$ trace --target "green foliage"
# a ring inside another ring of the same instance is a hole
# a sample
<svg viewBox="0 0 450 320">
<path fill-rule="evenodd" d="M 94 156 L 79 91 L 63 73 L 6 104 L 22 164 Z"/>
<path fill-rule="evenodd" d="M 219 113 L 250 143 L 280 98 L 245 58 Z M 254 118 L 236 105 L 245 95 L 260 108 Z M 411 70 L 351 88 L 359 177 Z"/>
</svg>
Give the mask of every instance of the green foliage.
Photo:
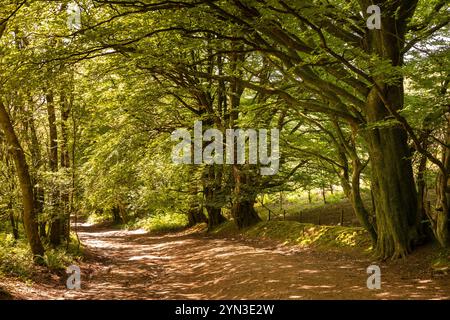
<svg viewBox="0 0 450 320">
<path fill-rule="evenodd" d="M 110 212 L 106 213 L 100 213 L 93 211 L 88 213 L 87 222 L 87 223 L 92 224 L 98 224 L 109 221 L 112 221 L 113 218 L 111 213 Z"/>
<path fill-rule="evenodd" d="M 22 240 L 16 241 L 10 234 L 0 233 L 0 271 L 6 274 L 24 278 L 24 279 L 30 276 L 33 269 L 33 258 L 26 242 Z"/>
<path fill-rule="evenodd" d="M 132 226 L 134 228 L 142 228 L 153 233 L 159 233 L 163 232 L 176 231 L 182 229 L 186 227 L 188 223 L 187 217 L 185 214 L 166 212 L 161 212 L 139 220 L 135 222 Z"/>
<path fill-rule="evenodd" d="M 342 200 L 346 198 L 345 194 L 343 192 L 339 192 L 337 191 L 332 194 L 328 194 L 326 198 L 327 202 L 332 204 L 334 203 L 338 203 L 342 201 Z"/>
<path fill-rule="evenodd" d="M 68 266 L 73 264 L 74 263 L 74 259 L 75 257 L 69 254 L 66 250 L 62 248 L 57 248 L 59 249 L 50 249 L 46 250 L 45 256 L 44 259 L 45 265 L 51 270 L 65 270 Z"/>
<path fill-rule="evenodd" d="M 19 277 L 23 279 L 27 279 L 31 277 L 35 271 L 36 267 L 33 262 L 33 257 L 25 239 L 14 240 L 12 235 L 0 232 L 0 273 L 13 276 Z M 68 250 L 61 248 L 54 249 L 50 248 L 47 249 L 43 260 L 47 268 L 52 271 L 65 270 L 66 267 L 74 263 L 74 261 L 81 258 L 81 251 L 79 251 L 73 235 L 70 236 L 72 241 L 69 245 Z"/>
</svg>

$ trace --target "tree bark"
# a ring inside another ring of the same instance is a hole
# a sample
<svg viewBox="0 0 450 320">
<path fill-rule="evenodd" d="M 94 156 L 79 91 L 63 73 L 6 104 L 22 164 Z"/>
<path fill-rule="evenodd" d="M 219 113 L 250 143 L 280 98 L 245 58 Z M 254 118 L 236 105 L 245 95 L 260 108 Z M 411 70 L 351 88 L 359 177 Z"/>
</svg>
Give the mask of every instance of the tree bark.
<svg viewBox="0 0 450 320">
<path fill-rule="evenodd" d="M 322 185 L 322 196 L 324 204 L 327 204 L 326 198 L 326 194 L 325 187 L 326 186 Z"/>
<path fill-rule="evenodd" d="M 387 128 L 378 128 L 370 130 L 366 136 L 369 146 L 369 151 L 371 159 L 373 195 L 375 201 L 378 238 L 376 252 L 381 258 L 402 257 L 411 251 L 412 247 L 418 236 L 417 212 L 417 197 L 410 158 L 411 156 L 407 143 L 406 131 L 398 127 L 391 127 Z M 388 113 L 376 93 L 372 92 L 368 100 L 369 119 L 374 122 L 384 119 Z M 394 105 L 402 105 L 402 87 L 390 87 L 385 91 L 392 94 L 387 95 Z"/>
<path fill-rule="evenodd" d="M 203 186 L 205 201 L 205 207 L 207 211 L 208 215 L 208 229 L 212 229 L 216 227 L 226 221 L 225 217 L 221 213 L 221 209 L 224 204 L 222 185 L 222 166 L 217 167 L 213 165 L 208 165 L 205 169 L 203 177 Z"/>
<path fill-rule="evenodd" d="M 366 131 L 364 137 L 367 142 L 371 161 L 373 193 L 375 202 L 378 240 L 376 250 L 379 257 L 384 259 L 402 257 L 409 253 L 418 239 L 417 208 L 417 197 L 406 131 L 398 125 L 391 125 L 371 128 Z M 399 1 L 392 4 L 385 2 L 381 4 L 382 16 L 382 26 L 380 30 L 369 30 L 367 42 L 368 53 L 375 54 L 381 59 L 388 60 L 393 68 L 402 66 L 406 27 L 409 19 L 414 12 L 417 1 Z M 391 112 L 402 110 L 404 97 L 403 79 L 402 75 L 394 75 L 389 71 L 374 77 L 374 83 L 367 96 L 365 110 L 364 110 L 366 121 L 369 126 L 392 117 Z"/>
<path fill-rule="evenodd" d="M 7 207 L 10 222 L 14 239 L 19 239 L 19 231 L 18 226 L 19 222 L 15 220 L 14 209 L 14 198 L 15 184 L 14 173 L 15 175 L 14 169 L 10 162 L 10 156 L 9 152 L 4 154 L 4 159 L 6 166 L 6 170 L 8 181 L 9 193 Z M 4 142 L 1 139 L 0 142 Z"/>
<path fill-rule="evenodd" d="M 0 100 L 0 127 L 4 133 L 12 154 L 15 165 L 21 191 L 23 204 L 23 218 L 26 235 L 33 255 L 36 262 L 42 262 L 44 251 L 38 232 L 38 225 L 34 205 L 33 189 L 30 175 L 24 152 L 13 128 L 8 112 L 2 102 Z"/>
<path fill-rule="evenodd" d="M 18 222 L 16 222 L 14 215 L 14 211 L 11 200 L 8 204 L 7 208 L 9 212 L 9 217 L 12 230 L 13 236 L 15 240 L 19 239 L 19 235 Z"/>
<path fill-rule="evenodd" d="M 30 143 L 29 148 L 30 149 L 32 165 L 30 174 L 32 178 L 35 207 L 37 217 L 39 222 L 39 217 L 43 215 L 45 200 L 45 191 L 42 185 L 42 181 L 39 177 L 38 173 L 42 166 L 43 162 L 41 154 L 39 141 L 37 135 L 36 128 L 34 120 L 34 112 L 33 101 L 31 97 L 29 97 L 28 102 L 28 106 L 27 111 L 28 111 L 26 124 L 29 130 L 29 139 Z M 46 221 L 40 218 L 39 227 L 39 233 L 41 238 L 45 238 L 47 236 L 46 229 Z"/>
<path fill-rule="evenodd" d="M 417 217 L 418 221 L 418 226 L 420 234 L 425 234 L 421 223 L 423 219 L 426 219 L 427 215 L 425 203 L 426 203 L 427 191 L 425 180 L 425 175 L 427 159 L 426 155 L 420 155 L 419 164 L 417 170 L 416 182 L 417 186 L 417 194 L 418 208 L 417 206 L 418 213 Z"/>
<path fill-rule="evenodd" d="M 256 200 L 256 195 L 252 189 L 251 191 L 252 186 L 249 182 L 248 174 L 241 170 L 242 167 L 237 165 L 233 165 L 234 186 L 233 199 L 233 204 L 232 208 L 231 213 L 238 228 L 240 229 L 254 225 L 261 221 L 261 220 L 254 208 L 254 204 Z"/>
<path fill-rule="evenodd" d="M 60 97 L 61 103 L 61 126 L 60 161 L 60 167 L 65 169 L 64 174 L 66 176 L 68 176 L 70 169 L 70 156 L 68 144 L 68 121 L 71 111 L 71 106 L 69 101 L 63 92 Z M 61 193 L 61 203 L 63 211 L 62 219 L 62 233 L 67 242 L 70 238 L 70 218 L 71 214 L 70 209 L 70 192 L 68 186 L 65 185 Z"/>
<path fill-rule="evenodd" d="M 369 213 L 365 207 L 364 203 L 361 196 L 360 187 L 360 176 L 363 169 L 360 159 L 356 158 L 352 160 L 352 165 L 351 184 L 347 164 L 345 167 L 345 171 L 340 178 L 343 189 L 346 196 L 349 200 L 352 206 L 354 212 L 358 220 L 364 228 L 368 231 L 374 246 L 377 242 L 377 234 L 373 224 L 369 221 Z M 340 155 L 344 157 L 346 163 L 346 156 L 343 154 Z"/>
<path fill-rule="evenodd" d="M 374 129 L 378 132 L 370 134 L 370 150 L 372 162 L 372 181 L 376 212 L 378 241 L 377 242 L 377 253 L 381 258 L 402 257 L 411 251 L 412 247 L 418 236 L 417 219 L 417 196 L 415 188 L 411 164 L 409 159 L 410 155 L 406 142 L 406 134 L 400 129 Z"/>
<path fill-rule="evenodd" d="M 54 173 L 58 173 L 58 140 L 55 109 L 53 95 L 51 91 L 46 95 L 49 129 L 49 136 L 50 140 L 49 153 L 49 164 L 50 170 Z M 59 184 L 57 183 L 52 186 L 51 194 L 52 212 L 52 218 L 50 224 L 49 236 L 50 242 L 53 246 L 57 246 L 61 244 L 61 233 L 62 227 L 60 214 L 59 199 Z"/>
<path fill-rule="evenodd" d="M 197 204 L 190 207 L 187 214 L 188 218 L 188 226 L 193 226 L 200 223 L 207 222 L 208 220 L 206 216 L 205 216 L 203 212 L 203 208 Z"/>
<path fill-rule="evenodd" d="M 450 181 L 448 173 L 450 169 L 450 149 L 443 145 L 442 156 L 442 162 L 444 165 L 446 171 L 444 174 L 441 170 L 437 179 L 437 203 L 435 217 L 434 234 L 439 243 L 443 247 L 447 247 L 449 244 L 449 225 L 448 221 L 450 217 Z M 447 127 L 446 141 L 446 145 L 448 146 L 450 142 L 450 118 Z"/>
</svg>

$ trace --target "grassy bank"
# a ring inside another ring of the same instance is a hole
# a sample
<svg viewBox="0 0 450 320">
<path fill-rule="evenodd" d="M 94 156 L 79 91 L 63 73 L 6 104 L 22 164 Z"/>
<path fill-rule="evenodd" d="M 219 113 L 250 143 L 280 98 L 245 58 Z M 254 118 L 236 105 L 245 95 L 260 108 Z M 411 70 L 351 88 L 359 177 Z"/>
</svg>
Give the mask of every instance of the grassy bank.
<svg viewBox="0 0 450 320">
<path fill-rule="evenodd" d="M 302 223 L 295 221 L 267 221 L 261 222 L 251 227 L 239 231 L 232 221 L 228 221 L 210 232 L 210 234 L 221 237 L 242 237 L 245 239 L 253 239 L 270 240 L 289 245 L 297 245 L 303 247 L 312 247 L 324 250 L 336 250 L 345 252 L 352 251 L 357 251 L 361 253 L 370 253 L 372 244 L 368 233 L 361 227 L 322 226 L 306 223 Z M 450 274 L 450 249 L 441 248 L 437 243 L 429 243 L 417 251 L 413 252 L 412 256 L 417 256 L 412 259 L 420 259 L 425 261 L 425 267 L 439 274 Z"/>
<path fill-rule="evenodd" d="M 265 221 L 248 228 L 239 231 L 233 222 L 227 222 L 210 232 L 213 234 L 225 236 L 238 235 L 254 239 L 257 238 L 278 241 L 284 244 L 298 245 L 303 246 L 314 246 L 332 248 L 356 248 L 369 249 L 371 244 L 369 236 L 365 230 L 359 227 L 322 226 L 306 223 L 301 223 L 294 221 Z"/>
</svg>

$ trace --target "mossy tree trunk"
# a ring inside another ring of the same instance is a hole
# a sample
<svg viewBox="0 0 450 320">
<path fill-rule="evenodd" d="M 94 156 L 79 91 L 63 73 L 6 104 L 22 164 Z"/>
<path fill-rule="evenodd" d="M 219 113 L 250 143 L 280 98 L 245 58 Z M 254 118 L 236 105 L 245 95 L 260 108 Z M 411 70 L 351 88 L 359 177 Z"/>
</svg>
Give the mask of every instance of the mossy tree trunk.
<svg viewBox="0 0 450 320">
<path fill-rule="evenodd" d="M 367 132 L 366 138 L 368 142 L 371 161 L 372 177 L 372 186 L 376 211 L 377 231 L 378 237 L 376 250 L 380 258 L 402 257 L 411 251 L 412 246 L 418 237 L 417 209 L 417 196 L 410 157 L 411 153 L 408 147 L 406 131 L 399 127 L 389 127 L 372 129 Z M 369 118 L 374 122 L 384 119 L 388 114 L 383 103 L 373 91 L 366 105 L 370 111 Z M 401 88 L 386 87 L 386 93 L 393 105 L 401 105 Z"/>
<path fill-rule="evenodd" d="M 203 176 L 203 185 L 205 204 L 205 208 L 208 214 L 208 229 L 212 229 L 216 227 L 226 221 L 225 217 L 221 213 L 221 209 L 224 205 L 224 197 L 222 185 L 222 173 L 223 167 L 220 165 L 209 165 L 204 169 Z"/>
<path fill-rule="evenodd" d="M 233 195 L 233 203 L 231 213 L 238 228 L 240 229 L 254 225 L 261 221 L 261 220 L 254 208 L 254 206 L 256 199 L 256 195 L 254 192 L 248 173 L 244 172 L 242 166 L 233 165 L 234 188 Z"/>
<path fill-rule="evenodd" d="M 17 174 L 22 195 L 23 207 L 23 219 L 26 235 L 35 261 L 41 262 L 44 254 L 44 248 L 41 242 L 38 231 L 38 225 L 37 218 L 34 206 L 34 202 L 33 189 L 28 164 L 27 165 L 25 154 L 17 137 L 8 113 L 1 100 L 0 102 L 0 127 L 4 133 L 13 158 Z"/>
<path fill-rule="evenodd" d="M 367 95 L 364 113 L 366 121 L 369 127 L 365 132 L 364 136 L 367 143 L 371 162 L 372 184 L 376 210 L 377 233 L 378 237 L 376 249 L 379 258 L 392 258 L 403 257 L 410 251 L 418 238 L 417 209 L 417 197 L 411 161 L 411 154 L 407 142 L 407 133 L 400 125 L 372 126 L 393 117 L 393 112 L 397 112 L 403 108 L 404 92 L 402 75 L 394 72 L 394 68 L 402 67 L 403 63 L 406 27 L 409 19 L 413 14 L 418 1 L 400 1 L 393 3 L 385 2 L 380 3 L 381 11 L 381 29 L 369 31 L 366 45 L 368 53 L 376 55 L 385 61 L 389 61 L 390 67 L 372 78 L 374 82 Z"/>
</svg>

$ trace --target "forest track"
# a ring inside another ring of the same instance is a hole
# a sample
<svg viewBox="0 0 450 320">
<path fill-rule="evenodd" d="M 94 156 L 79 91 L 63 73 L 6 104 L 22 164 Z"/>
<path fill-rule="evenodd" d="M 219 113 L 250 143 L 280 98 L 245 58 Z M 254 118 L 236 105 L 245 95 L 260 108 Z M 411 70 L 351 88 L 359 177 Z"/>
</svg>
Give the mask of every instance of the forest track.
<svg viewBox="0 0 450 320">
<path fill-rule="evenodd" d="M 366 269 L 373 262 L 367 256 L 280 245 L 210 237 L 192 230 L 158 235 L 147 234 L 142 230 L 130 231 L 86 225 L 80 227 L 79 235 L 85 249 L 85 260 L 79 264 L 82 271 L 81 290 L 66 290 L 65 285 L 65 275 L 58 280 L 48 280 L 26 286 L 6 281 L 6 288 L 18 298 L 25 299 L 450 299 L 450 277 L 423 271 L 423 266 L 415 265 L 424 259 L 411 257 L 409 262 L 380 263 L 382 284 L 380 290 L 369 290 L 366 285 L 367 276 Z"/>
</svg>

